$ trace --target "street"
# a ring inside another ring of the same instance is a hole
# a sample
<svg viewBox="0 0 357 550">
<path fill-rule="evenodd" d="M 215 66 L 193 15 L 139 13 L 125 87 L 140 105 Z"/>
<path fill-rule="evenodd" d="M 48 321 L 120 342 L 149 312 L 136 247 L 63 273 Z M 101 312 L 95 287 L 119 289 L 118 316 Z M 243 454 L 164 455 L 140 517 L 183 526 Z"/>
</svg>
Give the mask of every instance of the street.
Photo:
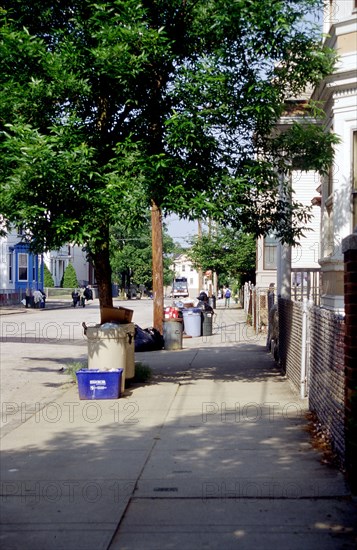
<svg viewBox="0 0 357 550">
<path fill-rule="evenodd" d="M 0 362 L 1 392 L 1 402 L 7 406 L 8 410 L 13 407 L 11 415 L 2 415 L 1 420 L 2 436 L 20 422 L 34 412 L 34 406 L 41 407 L 54 400 L 63 392 L 65 385 L 72 380 L 65 372 L 66 365 L 79 361 L 87 362 L 87 342 L 83 332 L 82 321 L 88 326 L 99 323 L 99 303 L 96 299 L 84 308 L 72 307 L 57 309 L 24 309 L 21 313 L 1 315 L 0 333 L 1 337 Z M 144 328 L 152 326 L 152 300 L 139 300 L 123 301 L 115 300 L 114 304 L 134 310 L 133 322 Z"/>
</svg>

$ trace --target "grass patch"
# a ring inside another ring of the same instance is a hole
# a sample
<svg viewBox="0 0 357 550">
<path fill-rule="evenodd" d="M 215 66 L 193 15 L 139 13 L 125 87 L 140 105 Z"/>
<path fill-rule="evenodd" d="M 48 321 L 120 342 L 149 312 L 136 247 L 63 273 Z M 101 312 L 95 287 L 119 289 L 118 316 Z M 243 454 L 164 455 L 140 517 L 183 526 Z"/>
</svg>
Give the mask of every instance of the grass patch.
<svg viewBox="0 0 357 550">
<path fill-rule="evenodd" d="M 135 374 L 133 380 L 134 383 L 143 383 L 147 382 L 151 379 L 152 375 L 152 371 L 150 367 L 140 362 L 136 362 L 138 363 L 135 363 Z"/>
<path fill-rule="evenodd" d="M 73 382 L 77 383 L 77 379 L 76 372 L 81 369 L 85 369 L 88 368 L 87 363 L 76 362 L 67 364 L 64 370 L 64 374 L 68 375 L 72 378 Z"/>
</svg>

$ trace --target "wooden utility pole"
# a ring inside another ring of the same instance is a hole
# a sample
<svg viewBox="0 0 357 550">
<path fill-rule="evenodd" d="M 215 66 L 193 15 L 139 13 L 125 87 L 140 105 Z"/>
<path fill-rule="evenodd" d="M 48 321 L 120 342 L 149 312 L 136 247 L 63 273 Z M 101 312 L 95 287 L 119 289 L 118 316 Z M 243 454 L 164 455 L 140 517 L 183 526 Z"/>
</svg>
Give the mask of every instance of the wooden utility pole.
<svg viewBox="0 0 357 550">
<path fill-rule="evenodd" d="M 198 293 L 200 293 L 203 288 L 203 273 L 201 268 L 199 268 L 198 273 L 198 282 L 199 286 Z M 197 235 L 199 240 L 203 239 L 202 238 L 202 227 L 201 220 L 198 220 L 198 233 Z"/>
<path fill-rule="evenodd" d="M 163 331 L 164 303 L 163 267 L 163 246 L 162 223 L 162 217 L 161 210 L 154 201 L 152 201 L 151 212 L 152 234 L 152 262 L 153 284 L 153 325 L 162 335 Z"/>
</svg>

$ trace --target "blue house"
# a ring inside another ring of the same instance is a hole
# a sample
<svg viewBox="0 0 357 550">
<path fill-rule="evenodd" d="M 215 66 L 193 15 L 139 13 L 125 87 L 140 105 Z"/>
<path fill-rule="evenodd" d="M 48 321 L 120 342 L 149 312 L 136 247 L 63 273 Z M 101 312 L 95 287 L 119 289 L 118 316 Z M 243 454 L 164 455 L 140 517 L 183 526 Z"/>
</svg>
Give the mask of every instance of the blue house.
<svg viewBox="0 0 357 550">
<path fill-rule="evenodd" d="M 18 241 L 22 236 L 15 231 L 11 231 L 5 236 L 0 238 L 1 250 L 1 255 L 0 262 L 1 266 L 0 273 L 0 304 L 19 303 L 25 296 L 27 288 L 31 293 L 35 290 L 44 288 L 44 264 L 42 255 L 34 254 L 30 249 L 30 243 Z"/>
<path fill-rule="evenodd" d="M 25 243 L 19 243 L 14 246 L 15 268 L 14 278 L 15 290 L 21 291 L 29 288 L 32 290 L 43 289 L 44 283 L 44 265 L 38 254 L 34 254 L 30 252 L 29 245 Z"/>
</svg>

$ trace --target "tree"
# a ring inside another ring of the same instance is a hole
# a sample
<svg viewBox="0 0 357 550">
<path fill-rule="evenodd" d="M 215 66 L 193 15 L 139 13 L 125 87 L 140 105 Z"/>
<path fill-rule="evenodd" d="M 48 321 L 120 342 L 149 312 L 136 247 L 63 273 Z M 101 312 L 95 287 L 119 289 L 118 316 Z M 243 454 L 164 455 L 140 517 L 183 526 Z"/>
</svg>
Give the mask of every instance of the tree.
<svg viewBox="0 0 357 550">
<path fill-rule="evenodd" d="M 20 223 L 33 234 L 35 246 L 42 250 L 56 249 L 66 242 L 84 244 L 94 266 L 101 306 L 111 305 L 110 230 L 121 214 L 130 225 L 135 225 L 142 206 L 152 208 L 154 281 L 159 300 L 154 302 L 154 319 L 160 319 L 162 273 L 159 268 L 162 252 L 161 218 L 163 212 L 175 212 L 183 216 L 219 219 L 256 235 L 263 234 L 274 228 L 283 239 L 291 241 L 300 233 L 306 214 L 296 202 L 278 199 L 278 170 L 288 170 L 290 161 L 297 162 L 308 149 L 312 154 L 305 166 L 326 170 L 332 158 L 331 136 L 318 127 L 314 131 L 314 147 L 308 147 L 305 132 L 288 133 L 285 139 L 268 138 L 291 96 L 297 96 L 308 85 L 315 85 L 332 70 L 334 57 L 306 21 L 303 27 L 301 22 L 320 0 L 275 0 L 268 2 L 256 0 L 99 0 L 95 3 L 85 0 L 12 0 L 3 2 L 0 47 L 0 93 L 2 210 L 7 220 Z"/>
<path fill-rule="evenodd" d="M 48 268 L 46 264 L 44 264 L 44 287 L 46 288 L 50 288 L 54 287 L 54 281 L 51 273 Z"/>
<path fill-rule="evenodd" d="M 209 234 L 205 232 L 200 238 L 196 237 L 192 242 L 192 246 L 188 254 L 196 269 L 200 269 L 204 272 L 210 270 L 216 272 L 218 278 L 219 284 L 226 284 L 233 280 L 240 282 L 247 280 L 253 280 L 255 269 L 256 245 L 256 241 L 254 237 L 241 231 L 227 227 L 217 226 L 214 231 Z"/>
<path fill-rule="evenodd" d="M 69 263 L 64 272 L 63 277 L 61 283 L 61 287 L 66 288 L 78 288 L 79 285 L 75 269 L 71 263 Z"/>
<path fill-rule="evenodd" d="M 128 287 L 130 282 L 137 285 L 143 285 L 148 289 L 152 289 L 152 283 L 153 279 L 152 266 L 151 227 L 148 219 L 146 224 L 141 228 L 129 230 L 125 229 L 118 223 L 112 230 L 111 262 L 113 278 L 116 281 L 124 288 Z M 167 232 L 164 226 L 163 239 L 163 253 L 164 281 L 165 286 L 171 284 L 173 277 L 173 273 L 170 268 L 171 264 L 171 255 L 175 248 L 173 240 Z"/>
</svg>

